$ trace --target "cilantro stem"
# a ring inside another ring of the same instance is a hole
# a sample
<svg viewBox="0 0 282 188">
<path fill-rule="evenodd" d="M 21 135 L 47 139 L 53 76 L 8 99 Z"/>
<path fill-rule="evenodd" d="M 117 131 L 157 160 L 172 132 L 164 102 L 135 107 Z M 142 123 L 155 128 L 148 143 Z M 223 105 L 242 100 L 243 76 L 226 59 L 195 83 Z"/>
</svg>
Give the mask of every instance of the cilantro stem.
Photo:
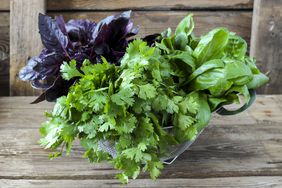
<svg viewBox="0 0 282 188">
<path fill-rule="evenodd" d="M 158 119 L 154 114 L 150 112 L 151 113 L 148 113 L 149 116 L 152 120 L 155 126 L 156 130 L 159 135 L 161 135 L 161 131 L 162 131 L 159 124 Z"/>
<path fill-rule="evenodd" d="M 63 144 L 60 151 L 61 155 L 63 152 L 63 150 L 66 144 L 66 142 L 63 142 Z"/>
<path fill-rule="evenodd" d="M 97 92 L 104 91 L 110 88 L 108 87 L 103 87 L 105 88 L 100 88 L 95 90 L 89 89 L 88 91 L 84 92 L 84 94 L 88 94 L 90 92 Z"/>
<path fill-rule="evenodd" d="M 109 87 L 106 87 L 102 88 L 94 90 L 95 92 L 104 91 L 108 89 L 109 89 Z"/>
</svg>

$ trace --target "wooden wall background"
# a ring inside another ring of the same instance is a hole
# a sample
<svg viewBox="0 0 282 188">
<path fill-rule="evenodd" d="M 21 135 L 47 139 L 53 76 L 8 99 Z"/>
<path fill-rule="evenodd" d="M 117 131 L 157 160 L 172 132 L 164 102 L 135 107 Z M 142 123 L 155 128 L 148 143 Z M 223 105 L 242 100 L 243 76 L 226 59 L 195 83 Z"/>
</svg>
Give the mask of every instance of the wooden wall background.
<svg viewBox="0 0 282 188">
<path fill-rule="evenodd" d="M 62 14 L 66 20 L 73 18 L 87 18 L 93 20 L 98 21 L 108 15 L 121 11 L 130 9 L 133 10 L 133 17 L 135 25 L 140 25 L 140 32 L 138 36 L 143 36 L 151 33 L 160 32 L 169 26 L 174 28 L 181 18 L 182 18 L 189 12 L 193 12 L 196 24 L 195 32 L 199 35 L 213 28 L 219 26 L 224 26 L 242 36 L 249 44 L 251 33 L 253 8 L 254 0 L 159 0 L 155 1 L 151 0 L 69 0 L 46 0 L 47 13 L 52 16 Z M 0 95 L 10 95 L 9 88 L 9 67 L 10 63 L 9 56 L 9 32 L 10 0 L 0 0 Z M 31 95 L 35 93 L 31 91 L 15 93 L 18 95 Z"/>
</svg>

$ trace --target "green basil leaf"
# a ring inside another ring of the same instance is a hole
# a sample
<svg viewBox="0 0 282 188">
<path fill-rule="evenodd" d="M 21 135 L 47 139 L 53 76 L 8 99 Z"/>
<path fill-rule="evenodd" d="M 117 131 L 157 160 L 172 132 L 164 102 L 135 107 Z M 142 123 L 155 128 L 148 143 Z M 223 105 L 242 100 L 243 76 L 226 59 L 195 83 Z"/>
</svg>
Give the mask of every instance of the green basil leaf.
<svg viewBox="0 0 282 188">
<path fill-rule="evenodd" d="M 235 86 L 230 89 L 226 94 L 232 93 L 233 92 L 237 92 L 243 95 L 244 97 L 245 103 L 248 103 L 250 99 L 250 96 L 248 88 L 245 84 L 244 86 Z"/>
<path fill-rule="evenodd" d="M 207 95 L 203 93 L 197 92 L 193 92 L 189 95 L 192 95 L 198 104 L 200 109 L 197 114 L 196 116 L 197 122 L 194 126 L 197 127 L 198 132 L 200 132 L 203 128 L 207 126 L 211 117 L 211 110 L 209 105 L 207 101 Z"/>
<path fill-rule="evenodd" d="M 206 35 L 202 37 L 193 53 L 193 55 L 197 60 L 198 66 L 202 65 L 205 62 L 212 59 L 216 59 L 222 57 L 222 54 L 223 50 L 227 44 L 228 42 L 229 32 L 224 28 L 218 28 L 211 31 Z"/>
<path fill-rule="evenodd" d="M 218 97 L 224 95 L 225 92 L 231 87 L 233 83 L 232 81 L 228 81 L 228 80 L 224 78 L 219 78 L 221 79 L 218 79 L 216 84 L 213 86 L 209 88 L 210 93 L 214 96 Z"/>
<path fill-rule="evenodd" d="M 185 18 L 181 20 L 179 24 L 178 24 L 176 28 L 175 33 L 176 36 L 182 33 L 185 33 L 186 35 L 187 36 L 191 34 L 194 28 L 194 24 L 192 16 L 192 14 L 189 14 L 189 15 L 185 17 Z"/>
<path fill-rule="evenodd" d="M 229 80 L 232 80 L 235 85 L 242 85 L 246 84 L 251 80 L 252 80 L 253 75 L 250 68 L 244 63 L 239 61 L 233 61 L 235 62 L 226 63 L 225 68 L 225 78 Z"/>
<path fill-rule="evenodd" d="M 208 102 L 211 109 L 211 111 L 212 111 L 216 110 L 219 105 L 227 101 L 227 99 L 223 98 L 209 97 L 208 98 Z"/>
<path fill-rule="evenodd" d="M 198 76 L 211 69 L 215 68 L 224 67 L 224 63 L 219 59 L 214 59 L 216 60 L 211 60 L 207 62 L 206 62 L 198 68 L 189 76 L 187 81 L 185 82 L 186 84 L 190 82 L 192 80 Z"/>
<path fill-rule="evenodd" d="M 228 42 L 224 50 L 226 60 L 227 59 L 233 59 L 244 60 L 246 52 L 247 52 L 247 45 L 246 41 L 242 38 L 236 35 L 234 35 L 230 34 Z"/>
<path fill-rule="evenodd" d="M 191 82 L 189 86 L 189 90 L 195 90 L 195 91 L 207 89 L 217 84 L 217 83 L 220 79 L 224 79 L 225 75 L 225 71 L 224 68 L 213 68 L 215 69 L 211 69 L 205 72 L 196 78 Z"/>
<path fill-rule="evenodd" d="M 256 89 L 267 83 L 269 80 L 269 78 L 265 75 L 261 73 L 257 74 L 253 75 L 253 76 L 252 80 L 248 83 L 247 82 L 247 87 L 250 89 Z"/>
<path fill-rule="evenodd" d="M 175 53 L 171 54 L 170 53 L 169 59 L 172 60 L 180 60 L 190 67 L 193 72 L 195 69 L 195 64 L 194 59 L 191 54 L 190 52 L 186 51 L 175 51 Z"/>
</svg>

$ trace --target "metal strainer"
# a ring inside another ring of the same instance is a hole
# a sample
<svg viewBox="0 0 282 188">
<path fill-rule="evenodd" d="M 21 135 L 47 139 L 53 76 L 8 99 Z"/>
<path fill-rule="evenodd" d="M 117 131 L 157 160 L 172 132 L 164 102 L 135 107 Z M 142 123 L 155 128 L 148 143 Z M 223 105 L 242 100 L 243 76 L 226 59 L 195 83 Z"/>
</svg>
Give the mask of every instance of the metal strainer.
<svg viewBox="0 0 282 188">
<path fill-rule="evenodd" d="M 173 147 L 171 147 L 168 157 L 162 157 L 161 160 L 164 164 L 172 164 L 177 158 L 180 155 L 191 146 L 204 129 L 197 135 L 197 136 L 194 140 L 183 142 L 183 143 Z M 230 111 L 226 109 L 223 107 L 221 107 L 215 111 L 220 115 L 234 115 L 244 111 L 251 106 L 254 101 L 255 101 L 256 95 L 255 90 L 250 89 L 249 91 L 250 95 L 250 100 L 249 102 L 244 104 L 243 106 L 238 109 L 234 111 Z M 101 140 L 98 144 L 98 149 L 105 152 L 109 154 L 114 158 L 115 158 L 117 154 L 115 148 L 115 143 L 111 143 L 107 140 Z M 172 126 L 168 127 L 163 128 L 169 131 L 174 127 Z"/>
</svg>

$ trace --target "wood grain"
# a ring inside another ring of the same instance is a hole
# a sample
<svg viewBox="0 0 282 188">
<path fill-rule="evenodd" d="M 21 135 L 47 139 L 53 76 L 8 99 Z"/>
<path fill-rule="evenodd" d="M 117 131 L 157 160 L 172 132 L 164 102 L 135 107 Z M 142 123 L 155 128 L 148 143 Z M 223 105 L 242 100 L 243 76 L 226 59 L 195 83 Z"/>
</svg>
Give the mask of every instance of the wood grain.
<svg viewBox="0 0 282 188">
<path fill-rule="evenodd" d="M 5 12 L 0 12 L 0 49 L 1 53 L 0 54 L 0 58 L 3 59 L 7 58 L 9 54 L 9 13 Z M 3 57 L 3 53 L 5 54 Z"/>
<path fill-rule="evenodd" d="M 259 90 L 261 92 L 267 94 L 275 94 L 282 93 L 282 89 L 281 84 L 282 76 L 281 71 L 282 73 L 282 53 L 281 49 L 282 43 L 282 25 L 281 21 L 282 17 L 282 1 L 278 0 L 257 0 L 255 2 L 253 22 L 252 29 L 251 54 L 256 57 L 258 66 L 262 69 L 263 72 L 269 72 L 270 82 L 266 86 Z"/>
<path fill-rule="evenodd" d="M 31 95 L 39 93 L 34 91 L 29 84 L 23 82 L 18 79 L 17 75 L 21 67 L 25 65 L 27 60 L 31 57 L 38 54 L 42 47 L 40 38 L 38 32 L 38 15 L 40 12 L 45 13 L 45 0 L 11 0 L 10 7 L 11 5 L 10 26 L 10 88 L 10 95 Z"/>
<path fill-rule="evenodd" d="M 88 188 L 102 188 L 100 187 L 108 188 L 112 187 L 121 188 L 143 187 L 154 188 L 164 187 L 169 188 L 181 187 L 208 188 L 230 187 L 239 188 L 261 188 L 268 187 L 277 188 L 281 187 L 282 181 L 282 177 L 270 177 L 265 176 L 261 177 L 238 177 L 216 178 L 194 179 L 161 179 L 154 181 L 147 179 L 139 179 L 130 181 L 128 185 L 124 185 L 120 184 L 117 180 L 71 180 L 6 180 L 0 180 L 0 187 L 11 188 L 17 187 L 26 188 L 37 188 L 42 185 L 46 188 L 64 188 L 62 187 L 71 188 L 81 188 L 79 187 Z"/>
<path fill-rule="evenodd" d="M 201 178 L 210 179 L 214 184 L 219 186 L 221 181 L 222 186 L 227 185 L 227 177 L 233 177 L 229 180 L 233 182 L 232 178 L 237 177 L 249 177 L 256 176 L 257 181 L 249 179 L 234 185 L 251 186 L 261 186 L 274 185 L 278 184 L 281 180 L 271 176 L 282 176 L 282 135 L 281 116 L 282 112 L 281 103 L 282 95 L 278 96 L 259 96 L 254 106 L 243 115 L 228 117 L 217 117 L 211 124 L 200 136 L 190 149 L 180 156 L 172 165 L 166 166 L 161 175 L 160 179 L 170 179 L 179 186 L 184 184 L 178 183 L 174 178 L 197 178 L 201 182 Z M 116 182 L 108 179 L 113 179 L 116 172 L 110 165 L 103 163 L 90 165 L 86 160 L 82 158 L 83 151 L 76 141 L 72 153 L 70 157 L 64 157 L 51 161 L 47 157 L 48 153 L 39 146 L 37 142 L 40 137 L 38 130 L 40 124 L 44 119 L 42 112 L 51 108 L 53 103 L 45 103 L 34 105 L 27 104 L 28 101 L 32 101 L 33 97 L 0 97 L 0 180 L 11 179 L 23 179 L 23 182 L 19 181 L 13 181 L 17 183 L 21 182 L 23 186 L 30 180 L 44 180 L 48 184 L 45 180 L 51 180 L 50 185 L 56 182 L 55 180 L 73 180 L 78 181 L 88 179 L 102 179 L 99 185 L 107 182 Z M 269 179 L 262 180 L 259 176 L 269 176 Z M 141 178 L 148 178 L 148 174 L 142 174 Z M 157 186 L 157 184 L 148 183 L 148 186 Z M 238 124 L 238 117 L 244 120 Z M 270 113 L 273 118 L 268 118 Z M 274 178 L 274 183 L 270 178 Z M 34 186 L 38 184 L 34 181 Z M 139 185 L 133 184 L 132 187 Z M 218 180 L 218 185 L 215 180 Z"/>
<path fill-rule="evenodd" d="M 59 1 L 55 0 L 47 0 L 47 6 L 49 10 L 77 10 L 75 9 L 84 10 L 125 10 L 129 9 L 136 10 L 168 10 L 175 9 L 179 10 L 192 9 L 243 9 L 243 8 L 247 9 L 252 8 L 253 0 L 224 0 L 226 1 L 218 0 L 188 0 L 190 1 L 184 0 L 173 0 L 175 1 L 161 0 L 156 1 L 148 0 L 109 0 L 105 1 L 95 0 L 63 0 Z"/>
<path fill-rule="evenodd" d="M 252 18 L 252 12 L 233 12 L 228 11 L 212 12 L 206 11 L 202 12 L 196 11 L 191 11 L 194 15 L 195 23 L 196 24 L 195 33 L 199 35 L 203 34 L 212 29 L 216 27 L 226 27 L 232 31 L 236 32 L 249 42 L 250 39 L 251 26 Z M 170 26 L 173 30 L 179 22 L 188 12 L 186 11 L 154 11 L 150 12 L 146 11 L 138 11 L 133 13 L 133 17 L 134 23 L 140 27 L 140 31 L 138 36 L 142 36 L 162 31 Z M 52 12 L 51 15 L 54 16 L 60 14 L 62 14 L 66 20 L 72 19 L 85 18 L 96 21 L 98 21 L 104 18 L 110 14 L 107 12 L 66 12 L 62 13 L 58 12 Z M 119 13 L 117 12 L 112 12 L 111 14 Z"/>
<path fill-rule="evenodd" d="M 176 0 L 172 1 L 164 0 L 153 1 L 149 0 L 109 0 L 105 1 L 97 0 L 47 0 L 47 6 L 48 10 L 124 10 L 128 9 L 137 10 L 173 10 L 178 9 L 176 10 L 193 9 L 251 9 L 253 5 L 253 0 L 223 0 L 225 1 L 219 0 Z M 0 0 L 0 10 L 9 11 L 9 0 Z"/>
<path fill-rule="evenodd" d="M 282 127 L 274 123 L 273 124 L 239 125 L 231 125 L 211 126 L 206 129 L 191 148 L 180 156 L 172 165 L 168 166 L 163 170 L 160 178 L 164 179 L 177 178 L 199 178 L 222 177 L 255 176 L 282 176 L 281 156 L 282 148 L 282 139 L 281 141 Z M 75 143 L 70 157 L 65 156 L 51 161 L 48 158 L 48 151 L 43 150 L 37 143 L 39 138 L 38 128 L 30 129 L 23 129 L 19 128 L 2 128 L 0 132 L 0 143 L 1 147 L 0 152 L 0 179 L 113 179 L 117 171 L 109 165 L 105 163 L 95 164 L 89 164 L 86 159 L 82 158 L 83 154 L 83 150 Z M 148 178 L 148 174 L 142 174 L 141 178 Z"/>
<path fill-rule="evenodd" d="M 10 0 L 0 0 L 0 11 L 9 11 L 10 9 Z"/>
</svg>

